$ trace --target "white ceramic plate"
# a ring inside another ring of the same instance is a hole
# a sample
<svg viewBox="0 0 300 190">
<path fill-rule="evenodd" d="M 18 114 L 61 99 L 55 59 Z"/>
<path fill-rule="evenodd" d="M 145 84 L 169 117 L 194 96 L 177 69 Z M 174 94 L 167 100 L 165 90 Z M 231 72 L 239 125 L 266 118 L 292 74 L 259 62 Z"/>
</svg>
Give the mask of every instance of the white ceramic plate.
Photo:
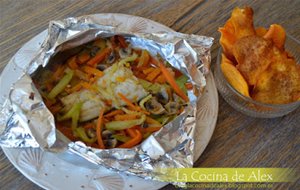
<svg viewBox="0 0 300 190">
<path fill-rule="evenodd" d="M 102 189 L 106 190 L 110 189 L 114 190 L 119 189 L 158 189 L 166 185 L 165 183 L 142 179 L 138 177 L 120 174 L 110 171 L 104 168 L 89 163 L 78 156 L 68 152 L 57 154 L 42 151 L 38 149 L 29 148 L 23 149 L 8 148 L 2 147 L 3 151 L 14 166 L 26 177 L 38 185 L 46 189 L 83 189 L 87 190 Z M 213 133 L 217 119 L 218 109 L 218 98 L 217 91 L 212 74 L 209 74 L 207 78 L 207 84 L 205 91 L 198 104 L 197 125 L 195 136 L 195 150 L 194 161 L 198 159 L 207 145 Z M 0 78 L 0 85 L 1 89 L 0 96 L 0 105 L 7 96 L 11 85 L 15 82 L 22 73 L 22 68 L 25 68 L 36 53 L 48 32 L 44 31 L 25 44 L 14 56 L 4 70 Z M 165 26 L 150 20 L 143 18 L 134 16 L 119 14 L 97 14 L 92 17 L 100 24 L 107 24 L 122 28 L 124 32 L 128 31 L 133 32 L 158 32 L 162 31 L 173 32 L 173 30 Z"/>
</svg>

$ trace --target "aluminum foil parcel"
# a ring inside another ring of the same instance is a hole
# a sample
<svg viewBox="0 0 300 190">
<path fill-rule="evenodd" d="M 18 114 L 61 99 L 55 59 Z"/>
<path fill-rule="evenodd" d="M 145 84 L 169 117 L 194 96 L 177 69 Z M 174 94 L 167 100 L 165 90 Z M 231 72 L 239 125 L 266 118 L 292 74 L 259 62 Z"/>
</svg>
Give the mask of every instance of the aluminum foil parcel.
<svg viewBox="0 0 300 190">
<path fill-rule="evenodd" d="M 46 151 L 60 152 L 63 151 L 70 151 L 79 155 L 94 163 L 116 171 L 129 173 L 135 175 L 148 179 L 159 179 L 159 175 L 158 168 L 173 168 L 192 167 L 193 163 L 194 137 L 194 133 L 196 125 L 197 102 L 205 85 L 205 73 L 209 67 L 210 61 L 210 48 L 213 42 L 213 38 L 202 36 L 190 35 L 174 32 L 146 33 L 136 33 L 129 30 L 125 31 L 117 26 L 103 25 L 91 16 L 85 16 L 76 18 L 68 18 L 63 20 L 50 22 L 47 37 L 34 58 L 25 69 L 23 74 L 11 88 L 9 95 L 5 102 L 1 102 L 2 106 L 0 116 L 0 146 L 21 148 L 26 147 L 39 147 Z M 190 81 L 197 87 L 197 92 L 193 91 L 188 91 L 188 95 L 190 102 L 183 112 L 171 122 L 166 125 L 159 131 L 154 133 L 138 146 L 130 149 L 106 149 L 102 150 L 89 147 L 82 142 L 71 142 L 55 129 L 54 117 L 45 105 L 41 96 L 32 81 L 32 75 L 39 70 L 44 68 L 51 63 L 55 56 L 60 52 L 65 52 L 79 46 L 99 38 L 109 37 L 114 35 L 123 35 L 130 44 L 134 47 L 148 50 L 153 55 L 159 55 L 165 60 L 184 74 L 188 76 Z"/>
</svg>

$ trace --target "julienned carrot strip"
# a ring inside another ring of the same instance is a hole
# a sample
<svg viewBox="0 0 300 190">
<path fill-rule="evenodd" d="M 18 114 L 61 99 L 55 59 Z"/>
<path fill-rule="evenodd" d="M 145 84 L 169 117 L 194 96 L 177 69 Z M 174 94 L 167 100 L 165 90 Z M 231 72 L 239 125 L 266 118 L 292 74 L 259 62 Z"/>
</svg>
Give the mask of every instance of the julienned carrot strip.
<svg viewBox="0 0 300 190">
<path fill-rule="evenodd" d="M 52 114 L 55 114 L 59 112 L 62 108 L 62 106 L 58 104 L 54 105 L 53 105 L 49 107 L 49 111 L 50 110 Z"/>
<path fill-rule="evenodd" d="M 102 138 L 102 131 L 103 121 L 104 109 L 101 109 L 100 112 L 97 122 L 96 132 L 97 136 L 97 140 L 99 148 L 101 149 L 105 149 L 105 148 Z"/>
<path fill-rule="evenodd" d="M 146 117 L 146 123 L 160 125 L 161 127 L 161 123 L 156 120 L 151 118 L 152 117 Z"/>
<path fill-rule="evenodd" d="M 72 56 L 74 57 L 69 58 L 67 62 L 68 66 L 73 70 L 77 69 L 78 67 L 76 60 L 76 56 Z"/>
<path fill-rule="evenodd" d="M 135 72 L 134 75 L 138 78 L 145 80 L 146 80 L 146 75 L 145 75 L 141 72 Z"/>
<path fill-rule="evenodd" d="M 107 55 L 111 52 L 111 49 L 109 48 L 105 48 L 104 50 L 95 55 L 96 56 L 92 58 L 86 63 L 91 66 L 96 66 L 96 64 L 104 60 Z"/>
<path fill-rule="evenodd" d="M 69 91 L 69 93 L 72 93 L 80 90 L 82 87 L 81 83 L 77 83 L 76 85 L 72 87 Z"/>
<path fill-rule="evenodd" d="M 116 115 L 122 114 L 125 112 L 121 110 L 115 110 L 113 111 L 112 111 L 108 113 L 105 115 L 103 116 L 106 117 L 112 117 Z"/>
<path fill-rule="evenodd" d="M 139 115 L 133 114 L 126 114 L 122 115 L 116 115 L 114 118 L 115 120 L 119 120 L 123 121 L 128 120 L 132 120 L 137 119 L 137 116 Z"/>
<path fill-rule="evenodd" d="M 88 123 L 84 125 L 83 128 L 87 129 L 94 128 L 95 128 L 95 125 L 92 123 Z"/>
<path fill-rule="evenodd" d="M 89 77 L 88 74 L 87 74 L 84 72 L 78 69 L 76 69 L 74 73 L 75 75 L 76 76 L 80 79 L 87 81 L 89 81 Z"/>
<path fill-rule="evenodd" d="M 185 85 L 186 89 L 191 90 L 193 89 L 193 87 L 192 83 L 186 83 Z"/>
<path fill-rule="evenodd" d="M 140 143 L 142 139 L 142 135 L 140 131 L 135 129 L 134 128 L 135 136 L 135 137 L 123 144 L 118 147 L 119 148 L 131 148 Z M 130 133 L 132 133 L 131 131 Z"/>
<path fill-rule="evenodd" d="M 157 77 L 154 81 L 155 82 L 162 84 L 166 83 L 166 79 L 165 79 L 164 75 L 161 75 Z"/>
<path fill-rule="evenodd" d="M 52 76 L 52 79 L 56 81 L 57 80 L 59 80 L 64 73 L 65 67 L 64 65 L 59 65 L 57 69 L 55 71 Z"/>
<path fill-rule="evenodd" d="M 135 111 L 138 111 L 143 113 L 147 115 L 151 114 L 145 110 L 144 110 L 138 106 L 134 105 L 130 100 L 126 98 L 123 94 L 119 93 L 118 94 L 120 97 L 126 104 L 129 108 Z"/>
<path fill-rule="evenodd" d="M 160 67 L 161 71 L 165 77 L 167 81 L 172 87 L 177 95 L 179 95 L 184 101 L 188 102 L 189 100 L 189 98 L 187 96 L 180 88 L 177 84 L 174 78 L 170 72 L 165 66 L 165 65 L 160 62 L 154 58 L 150 60 L 156 65 Z"/>
<path fill-rule="evenodd" d="M 143 50 L 141 55 L 139 59 L 138 67 L 144 67 L 148 65 L 149 64 L 150 56 L 148 52 L 149 51 Z"/>
<path fill-rule="evenodd" d="M 90 57 L 91 57 L 89 52 L 87 51 L 84 51 L 80 52 L 77 56 L 77 61 L 79 64 L 83 64 L 87 62 L 88 60 L 89 62 Z"/>
<path fill-rule="evenodd" d="M 127 44 L 124 37 L 122 36 L 117 36 L 118 41 L 120 42 L 120 46 L 123 48 L 127 48 L 128 45 Z"/>
<path fill-rule="evenodd" d="M 91 84 L 90 84 L 86 82 L 82 81 L 78 84 L 81 84 L 82 87 L 89 90 L 92 90 L 92 88 Z"/>
<path fill-rule="evenodd" d="M 48 92 L 49 91 L 50 92 L 53 88 L 54 86 L 52 81 L 50 80 L 46 82 L 45 85 L 45 86 Z"/>
<path fill-rule="evenodd" d="M 161 69 L 157 68 L 156 68 L 151 72 L 150 72 L 146 78 L 147 80 L 152 82 L 161 72 Z"/>
<path fill-rule="evenodd" d="M 129 135 L 131 138 L 132 138 L 136 137 L 136 133 L 135 130 L 137 130 L 133 127 L 131 128 L 126 129 L 126 131 Z"/>
<path fill-rule="evenodd" d="M 112 100 L 105 100 L 104 103 L 109 106 L 113 105 L 112 104 Z"/>
<path fill-rule="evenodd" d="M 126 104 L 128 106 L 137 111 L 138 111 L 136 107 L 130 100 L 126 98 L 126 96 L 121 93 L 118 93 L 118 95 Z"/>
<path fill-rule="evenodd" d="M 83 71 L 89 74 L 94 75 L 100 77 L 101 77 L 105 74 L 103 72 L 95 68 L 88 66 L 83 66 L 82 69 Z"/>
<path fill-rule="evenodd" d="M 143 73 L 147 75 L 152 72 L 155 68 L 153 67 L 149 67 L 151 68 L 148 68 L 142 71 Z"/>
</svg>

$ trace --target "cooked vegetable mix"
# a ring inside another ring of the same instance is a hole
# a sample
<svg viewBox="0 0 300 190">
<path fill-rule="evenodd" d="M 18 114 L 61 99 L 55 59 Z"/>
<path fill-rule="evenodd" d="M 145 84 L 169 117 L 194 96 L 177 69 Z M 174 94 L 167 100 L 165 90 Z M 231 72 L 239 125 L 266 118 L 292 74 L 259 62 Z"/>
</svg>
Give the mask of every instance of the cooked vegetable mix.
<svg viewBox="0 0 300 190">
<path fill-rule="evenodd" d="M 117 148 L 131 148 L 139 144 L 146 138 L 154 132 L 158 131 L 166 124 L 171 121 L 184 110 L 184 106 L 188 103 L 187 89 L 192 91 L 193 87 L 188 78 L 177 70 L 164 63 L 162 59 L 158 56 L 153 56 L 146 50 L 132 48 L 123 36 L 112 36 L 111 38 L 99 39 L 82 46 L 79 52 L 67 59 L 64 64 L 52 64 L 34 77 L 34 81 L 42 96 L 46 105 L 55 117 L 56 127 L 67 137 L 72 141 L 81 140 L 90 146 L 102 149 Z"/>
</svg>

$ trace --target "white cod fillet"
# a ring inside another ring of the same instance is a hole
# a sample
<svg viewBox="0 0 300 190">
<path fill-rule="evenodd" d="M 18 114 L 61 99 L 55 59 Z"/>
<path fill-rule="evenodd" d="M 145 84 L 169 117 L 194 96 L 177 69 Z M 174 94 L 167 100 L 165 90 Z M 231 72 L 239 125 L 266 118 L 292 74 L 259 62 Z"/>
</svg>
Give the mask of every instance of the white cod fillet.
<svg viewBox="0 0 300 190">
<path fill-rule="evenodd" d="M 121 106 L 125 105 L 125 102 L 120 99 L 118 93 L 122 93 L 124 95 L 132 102 L 137 102 L 148 94 L 142 86 L 129 68 L 127 68 L 122 64 L 115 64 L 104 71 L 104 76 L 97 80 L 94 86 L 98 91 L 96 92 L 83 89 L 77 92 L 71 94 L 60 99 L 65 106 L 64 111 L 66 112 L 71 108 L 73 104 L 79 102 L 83 102 L 80 114 L 80 121 L 86 121 L 98 117 L 100 112 L 100 109 L 104 108 L 108 110 L 112 108 L 118 108 Z M 104 100 L 112 100 L 112 106 L 105 105 Z"/>
</svg>

